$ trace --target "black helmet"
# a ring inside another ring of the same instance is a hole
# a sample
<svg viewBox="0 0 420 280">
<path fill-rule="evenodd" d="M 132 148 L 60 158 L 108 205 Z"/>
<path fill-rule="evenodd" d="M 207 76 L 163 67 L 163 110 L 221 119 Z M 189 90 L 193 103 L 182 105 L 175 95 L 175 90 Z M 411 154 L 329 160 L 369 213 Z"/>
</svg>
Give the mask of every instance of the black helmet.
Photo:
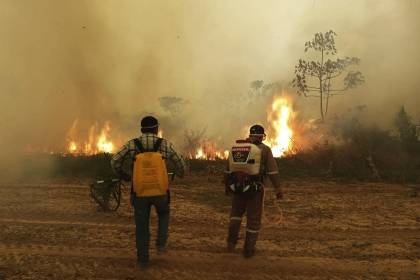
<svg viewBox="0 0 420 280">
<path fill-rule="evenodd" d="M 266 135 L 264 131 L 264 129 L 261 125 L 255 124 L 257 125 L 253 125 L 250 129 L 250 136 L 264 136 Z"/>
<path fill-rule="evenodd" d="M 148 129 L 157 128 L 159 124 L 158 125 L 158 121 L 155 117 L 151 116 L 145 116 L 141 121 L 141 126 L 142 130 L 144 128 Z"/>
</svg>

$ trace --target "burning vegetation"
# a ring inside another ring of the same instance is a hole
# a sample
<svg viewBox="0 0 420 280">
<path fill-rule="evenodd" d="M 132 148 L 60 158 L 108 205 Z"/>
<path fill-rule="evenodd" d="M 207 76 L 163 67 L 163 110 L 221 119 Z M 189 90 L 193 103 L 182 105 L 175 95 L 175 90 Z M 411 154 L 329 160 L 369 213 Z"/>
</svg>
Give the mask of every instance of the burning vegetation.
<svg viewBox="0 0 420 280">
<path fill-rule="evenodd" d="M 78 154 L 88 155 L 92 155 L 100 153 L 110 153 L 114 152 L 115 145 L 110 139 L 111 124 L 107 120 L 101 128 L 97 124 L 91 125 L 85 138 L 78 137 L 79 134 L 78 127 L 79 122 L 77 118 L 73 123 L 68 133 L 67 140 L 68 143 L 66 152 L 77 155 Z"/>
<path fill-rule="evenodd" d="M 209 139 L 205 137 L 206 128 L 197 131 L 189 130 L 185 131 L 184 136 L 185 144 L 184 149 L 188 159 L 205 160 L 222 160 L 227 159 L 229 155 L 229 151 L 221 149 L 217 146 L 216 142 Z"/>
<path fill-rule="evenodd" d="M 227 159 L 229 155 L 229 151 L 228 150 L 224 150 L 224 151 L 217 148 L 217 145 L 213 142 L 209 140 L 205 139 L 200 143 L 198 148 L 195 150 L 195 154 L 190 153 L 189 156 L 190 160 L 191 159 L 210 160 Z"/>
<path fill-rule="evenodd" d="M 79 119 L 75 119 L 68 130 L 65 140 L 65 148 L 62 152 L 56 151 L 49 151 L 49 153 L 79 156 L 88 156 L 106 153 L 111 154 L 115 152 L 118 148 L 126 139 L 120 135 L 115 138 L 115 133 L 111 134 L 111 121 L 106 121 L 101 124 L 96 123 L 89 126 L 83 125 Z M 277 95 L 273 94 L 268 98 L 266 122 L 267 124 L 267 137 L 264 143 L 271 147 L 274 156 L 278 158 L 295 154 L 294 139 L 296 132 L 293 127 L 298 127 L 295 123 L 295 118 L 296 113 L 293 108 L 292 98 L 285 92 Z M 206 135 L 206 128 L 199 130 L 185 130 L 183 137 L 184 141 L 183 154 L 186 159 L 195 160 L 226 160 L 229 156 L 229 146 L 217 144 L 220 142 Z M 163 137 L 163 130 L 159 130 L 158 136 Z M 38 151 L 31 146 L 28 152 Z M 246 126 L 251 126 L 251 123 Z"/>
<path fill-rule="evenodd" d="M 294 114 L 290 98 L 289 98 L 284 94 L 281 96 L 275 96 L 272 103 L 268 113 L 268 131 L 269 133 L 265 142 L 272 150 L 274 157 L 282 157 L 288 154 L 291 154 L 293 150 L 293 141 L 294 133 L 292 127 L 292 123 Z"/>
<path fill-rule="evenodd" d="M 272 148 L 273 154 L 278 159 L 281 177 L 316 177 L 345 178 L 353 180 L 378 180 L 404 182 L 418 182 L 420 178 L 418 172 L 420 165 L 420 143 L 419 139 L 420 131 L 417 124 L 403 107 L 396 113 L 392 129 L 382 129 L 377 126 L 369 126 L 364 119 L 367 106 L 356 106 L 327 123 L 312 119 L 306 120 L 301 118 L 292 97 L 285 91 L 280 94 L 267 96 L 266 111 L 266 122 L 261 121 L 266 128 L 267 136 L 265 143 Z M 111 122 L 104 122 L 102 126 L 96 124 L 89 126 L 84 135 L 78 120 L 74 120 L 67 134 L 65 156 L 60 156 L 64 153 L 55 153 L 52 173 L 56 176 L 89 176 L 98 178 L 114 176 L 109 164 L 110 154 L 115 152 L 117 146 L 127 139 L 123 137 L 115 137 L 115 132 L 111 133 Z M 184 130 L 184 138 L 183 156 L 189 161 L 190 172 L 213 172 L 212 176 L 223 170 L 225 164 L 221 162 L 229 157 L 228 146 L 221 144 L 221 138 L 206 137 L 206 128 L 199 130 Z M 40 175 L 39 163 L 29 168 L 25 175 L 35 172 Z M 44 156 L 51 158 L 49 150 Z M 163 131 L 158 134 L 162 137 Z"/>
<path fill-rule="evenodd" d="M 293 107 L 292 98 L 285 92 L 281 92 L 283 93 L 271 96 L 271 100 L 267 106 L 267 130 L 268 134 L 264 143 L 272 149 L 274 156 L 278 158 L 293 154 L 295 150 L 293 137 L 295 137 L 293 129 L 294 125 L 293 123 L 295 114 Z M 196 131 L 189 130 L 184 134 L 187 158 L 192 159 L 208 160 L 227 159 L 229 156 L 229 150 L 219 148 L 215 142 L 205 137 L 206 129 Z M 247 129 L 252 125 L 251 123 L 247 125 Z"/>
</svg>

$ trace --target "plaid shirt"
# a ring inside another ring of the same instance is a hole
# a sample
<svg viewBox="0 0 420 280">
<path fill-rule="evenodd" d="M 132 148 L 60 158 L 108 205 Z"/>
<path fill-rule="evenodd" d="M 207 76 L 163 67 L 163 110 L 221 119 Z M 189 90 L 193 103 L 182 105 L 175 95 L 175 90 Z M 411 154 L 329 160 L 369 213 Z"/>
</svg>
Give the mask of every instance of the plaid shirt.
<svg viewBox="0 0 420 280">
<path fill-rule="evenodd" d="M 132 172 L 133 168 L 134 160 L 139 151 L 135 144 L 134 139 L 132 139 L 125 144 L 111 159 L 111 165 L 116 174 L 122 178 L 131 180 Z M 169 143 L 166 139 L 162 139 L 160 147 L 158 151 L 162 154 L 163 159 L 164 159 L 168 169 L 175 169 L 175 172 L 178 176 L 183 177 L 185 169 L 185 165 L 184 161 L 177 153 L 174 149 L 171 143 Z M 154 134 L 150 133 L 144 133 L 138 138 L 141 142 L 144 150 L 148 150 L 152 151 L 154 145 L 158 138 L 158 136 Z"/>
</svg>

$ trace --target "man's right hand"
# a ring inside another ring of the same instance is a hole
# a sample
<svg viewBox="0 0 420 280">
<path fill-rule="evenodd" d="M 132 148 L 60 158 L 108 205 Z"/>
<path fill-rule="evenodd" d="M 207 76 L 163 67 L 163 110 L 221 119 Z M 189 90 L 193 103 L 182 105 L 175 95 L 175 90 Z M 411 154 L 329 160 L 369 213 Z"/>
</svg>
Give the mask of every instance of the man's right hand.
<svg viewBox="0 0 420 280">
<path fill-rule="evenodd" d="M 227 196 L 231 196 L 232 195 L 232 191 L 229 186 L 225 185 L 225 195 Z"/>
<path fill-rule="evenodd" d="M 283 192 L 280 188 L 276 194 L 276 199 L 278 200 L 283 199 Z"/>
<path fill-rule="evenodd" d="M 131 175 L 125 173 L 121 173 L 119 177 L 120 177 L 121 180 L 128 182 L 130 182 L 132 179 Z"/>
</svg>

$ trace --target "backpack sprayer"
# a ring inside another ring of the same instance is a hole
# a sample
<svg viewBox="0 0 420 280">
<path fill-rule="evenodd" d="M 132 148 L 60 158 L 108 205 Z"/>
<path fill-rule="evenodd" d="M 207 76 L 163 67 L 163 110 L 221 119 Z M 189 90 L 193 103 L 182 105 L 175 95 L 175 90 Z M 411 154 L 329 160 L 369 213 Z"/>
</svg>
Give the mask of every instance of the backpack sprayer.
<svg viewBox="0 0 420 280">
<path fill-rule="evenodd" d="M 236 193 L 245 192 L 253 190 L 256 191 L 259 187 L 261 179 L 261 152 L 260 148 L 256 145 L 248 141 L 244 140 L 237 140 L 233 146 L 230 153 L 229 162 L 229 171 L 231 172 L 229 180 L 229 185 L 230 191 Z"/>
</svg>

